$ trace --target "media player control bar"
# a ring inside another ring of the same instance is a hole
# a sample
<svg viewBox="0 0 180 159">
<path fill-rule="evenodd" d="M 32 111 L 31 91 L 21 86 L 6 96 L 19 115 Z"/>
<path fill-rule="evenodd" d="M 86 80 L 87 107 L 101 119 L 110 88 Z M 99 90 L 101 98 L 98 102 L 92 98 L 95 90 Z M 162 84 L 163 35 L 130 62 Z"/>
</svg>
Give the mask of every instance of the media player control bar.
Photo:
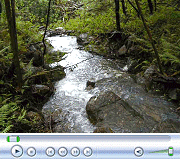
<svg viewBox="0 0 180 159">
<path fill-rule="evenodd" d="M 52 134 L 6 134 L 0 134 L 0 159 L 9 159 L 16 158 L 27 159 L 31 158 L 46 159 L 54 159 L 58 158 L 71 159 L 75 158 L 84 159 L 88 158 L 95 159 L 129 159 L 152 159 L 156 158 L 161 159 L 180 159 L 180 134 L 157 135 L 131 135 L 133 134 L 120 135 L 114 134 L 100 135 L 78 134 L 80 135 L 68 134 L 69 135 L 64 134 L 60 135 Z"/>
</svg>

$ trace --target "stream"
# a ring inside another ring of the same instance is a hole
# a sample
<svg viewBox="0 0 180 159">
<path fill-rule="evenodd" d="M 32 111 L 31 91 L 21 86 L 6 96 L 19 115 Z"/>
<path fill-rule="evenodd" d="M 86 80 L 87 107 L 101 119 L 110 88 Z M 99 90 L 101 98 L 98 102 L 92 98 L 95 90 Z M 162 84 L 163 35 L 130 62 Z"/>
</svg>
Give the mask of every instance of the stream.
<svg viewBox="0 0 180 159">
<path fill-rule="evenodd" d="M 108 125 L 116 133 L 120 133 L 124 132 L 129 133 L 133 132 L 137 133 L 141 132 L 145 133 L 156 132 L 168 133 L 173 132 L 180 132 L 179 122 L 180 124 L 180 117 L 175 112 L 176 106 L 171 102 L 167 100 L 164 96 L 151 91 L 147 92 L 142 84 L 133 79 L 131 75 L 125 72 L 129 66 L 124 66 L 121 61 L 105 58 L 101 56 L 95 55 L 81 49 L 82 47 L 77 44 L 77 38 L 74 36 L 56 36 L 47 38 L 54 48 L 54 51 L 59 51 L 67 53 L 62 57 L 62 61 L 51 64 L 51 68 L 60 65 L 65 68 L 66 75 L 62 80 L 55 82 L 55 92 L 44 106 L 42 111 L 47 121 L 50 122 L 49 126 L 52 132 L 65 133 L 92 133 L 97 128 L 90 123 L 86 111 L 86 106 L 92 96 L 95 96 L 91 102 L 99 100 L 99 102 L 104 104 L 103 109 L 97 109 L 97 115 L 103 115 L 96 118 L 102 118 L 102 121 L 95 125 L 99 128 L 103 124 Z M 123 106 L 120 104 L 112 109 L 113 103 L 109 106 L 109 102 L 112 102 L 112 99 L 109 99 L 109 96 L 105 97 L 108 91 L 114 92 L 120 99 L 120 101 L 124 101 L 127 104 Z M 95 88 L 86 87 L 87 80 L 95 82 Z M 104 91 L 104 95 L 100 96 Z M 141 81 L 141 78 L 137 79 Z"/>
<path fill-rule="evenodd" d="M 88 133 L 93 132 L 95 128 L 88 120 L 85 108 L 88 101 L 92 96 L 97 94 L 101 91 L 96 86 L 94 89 L 88 90 L 86 88 L 86 83 L 88 80 L 92 81 L 96 81 L 108 78 L 113 77 L 121 76 L 122 74 L 118 66 L 119 65 L 115 63 L 110 59 L 106 59 L 102 57 L 97 55 L 93 55 L 86 51 L 78 49 L 77 38 L 74 36 L 64 36 L 62 37 L 58 36 L 53 37 L 49 37 L 48 39 L 54 48 L 54 52 L 58 50 L 66 53 L 61 61 L 51 64 L 51 67 L 56 67 L 54 66 L 60 65 L 68 69 L 65 69 L 66 75 L 61 81 L 56 82 L 55 87 L 56 90 L 54 94 L 47 103 L 43 106 L 43 111 L 48 111 L 52 112 L 58 109 L 62 109 L 63 114 L 66 114 L 68 122 L 68 131 L 76 133 L 84 133 L 82 132 Z"/>
</svg>

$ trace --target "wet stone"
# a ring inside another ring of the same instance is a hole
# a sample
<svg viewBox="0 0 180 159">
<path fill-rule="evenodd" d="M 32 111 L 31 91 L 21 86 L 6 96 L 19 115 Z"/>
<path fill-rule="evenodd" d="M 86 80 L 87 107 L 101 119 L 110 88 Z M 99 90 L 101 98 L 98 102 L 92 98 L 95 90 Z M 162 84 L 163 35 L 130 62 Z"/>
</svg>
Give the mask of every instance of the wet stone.
<svg viewBox="0 0 180 159">
<path fill-rule="evenodd" d="M 98 127 L 102 125 L 108 125 L 114 132 L 132 132 L 136 133 L 141 132 L 150 132 L 153 127 L 150 126 L 152 125 L 155 126 L 156 122 L 152 119 L 148 121 L 152 121 L 151 125 L 144 119 L 142 115 L 137 112 L 129 105 L 118 96 L 114 93 L 110 91 L 106 91 L 108 92 L 101 93 L 97 96 L 93 96 L 89 101 L 86 106 L 86 110 L 89 118 L 92 123 Z M 117 130 L 118 127 L 118 131 Z"/>
</svg>

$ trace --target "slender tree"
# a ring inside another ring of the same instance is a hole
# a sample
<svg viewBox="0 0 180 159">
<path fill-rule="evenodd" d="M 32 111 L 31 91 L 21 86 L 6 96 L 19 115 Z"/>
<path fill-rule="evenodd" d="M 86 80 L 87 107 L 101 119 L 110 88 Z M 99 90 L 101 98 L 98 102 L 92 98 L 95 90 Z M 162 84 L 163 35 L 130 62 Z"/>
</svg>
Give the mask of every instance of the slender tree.
<svg viewBox="0 0 180 159">
<path fill-rule="evenodd" d="M 11 48 L 13 52 L 13 61 L 12 65 L 16 66 L 15 67 L 15 71 L 17 76 L 18 88 L 19 90 L 22 86 L 22 74 L 21 72 L 19 59 L 18 54 L 18 50 L 17 33 L 16 28 L 15 11 L 15 4 L 14 0 L 11 0 L 11 2 L 8 0 L 3 0 L 5 1 L 6 15 L 7 17 L 9 30 L 11 42 Z"/>
<path fill-rule="evenodd" d="M 154 0 L 154 9 L 156 12 L 157 8 L 157 0 Z"/>
<path fill-rule="evenodd" d="M 134 9 L 137 13 L 138 17 L 140 17 L 139 12 L 138 10 L 130 0 L 127 0 L 129 3 Z"/>
<path fill-rule="evenodd" d="M 121 1 L 123 12 L 126 16 L 127 14 L 125 5 L 125 1 L 123 0 L 122 0 Z"/>
<path fill-rule="evenodd" d="M 120 20 L 119 7 L 119 0 L 115 0 L 115 7 L 116 19 L 116 23 L 117 31 L 120 31 L 121 30 L 120 25 Z"/>
<path fill-rule="evenodd" d="M 43 67 L 44 65 L 44 55 L 46 54 L 46 50 L 45 37 L 47 30 L 48 25 L 49 23 L 50 9 L 51 4 L 51 0 L 49 0 L 48 7 L 47 19 L 46 24 L 45 30 L 42 42 L 43 42 L 44 47 L 42 59 L 43 63 Z"/>
<path fill-rule="evenodd" d="M 150 12 L 150 14 L 153 14 L 153 4 L 151 0 L 148 0 L 148 4 Z"/>
<path fill-rule="evenodd" d="M 2 9 L 1 0 L 0 3 L 0 15 L 2 13 Z"/>
<path fill-rule="evenodd" d="M 2 7 L 1 0 L 0 2 L 0 21 L 1 23 L 1 19 Z"/>
<path fill-rule="evenodd" d="M 163 71 L 161 63 L 158 52 L 156 48 L 153 40 L 152 35 L 147 24 L 146 23 L 143 15 L 141 9 L 140 5 L 138 1 L 139 0 L 135 0 L 136 4 L 140 14 L 142 21 L 148 35 L 152 46 L 155 53 L 155 54 L 157 61 L 159 69 L 162 74 L 164 74 L 164 71 Z"/>
</svg>

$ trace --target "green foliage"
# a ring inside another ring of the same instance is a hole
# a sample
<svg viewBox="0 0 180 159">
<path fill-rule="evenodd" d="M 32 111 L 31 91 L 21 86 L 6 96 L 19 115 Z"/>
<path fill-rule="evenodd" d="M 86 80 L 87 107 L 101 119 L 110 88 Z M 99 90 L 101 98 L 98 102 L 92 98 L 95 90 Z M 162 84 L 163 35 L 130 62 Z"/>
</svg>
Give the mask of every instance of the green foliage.
<svg viewBox="0 0 180 159">
<path fill-rule="evenodd" d="M 11 103 L 4 104 L 0 109 L 0 131 L 5 133 L 9 131 L 10 131 L 10 130 L 13 126 L 13 122 L 16 118 L 16 116 L 14 114 L 15 111 L 17 111 L 18 107 L 16 103 L 14 102 L 9 102 Z"/>
<path fill-rule="evenodd" d="M 71 30 L 75 30 L 77 32 L 83 33 L 88 32 L 91 34 L 101 33 L 111 31 L 115 29 L 115 15 L 113 9 L 113 8 L 109 7 L 112 6 L 112 2 L 111 5 L 109 6 L 107 5 L 110 4 L 106 2 L 98 3 L 98 1 L 94 1 L 96 2 L 90 2 L 86 4 L 85 5 L 82 11 L 77 11 L 77 15 L 75 19 L 71 19 L 65 24 L 64 25 L 65 29 Z M 91 8 L 93 9 L 88 9 Z M 93 8 L 94 7 L 96 8 Z"/>
<path fill-rule="evenodd" d="M 20 0 L 16 0 L 16 5 L 18 9 L 17 11 L 20 15 L 20 18 L 22 18 L 33 23 L 34 23 L 40 22 L 40 24 L 43 17 L 45 19 L 47 11 L 47 7 L 48 1 L 46 0 L 40 0 L 42 1 L 37 0 L 33 1 L 27 0 L 28 1 Z"/>
<path fill-rule="evenodd" d="M 16 5 L 18 9 L 17 12 L 19 13 L 19 17 L 20 17 L 26 21 L 30 21 L 31 23 L 36 24 L 44 25 L 46 21 L 47 17 L 47 14 L 48 0 L 32 0 L 34 1 L 28 0 L 27 1 L 21 0 L 16 0 Z M 52 1 L 51 6 L 50 17 L 50 21 L 51 23 L 55 23 L 59 20 L 61 20 L 62 22 L 63 18 L 64 18 L 68 19 L 70 14 L 71 14 L 71 11 L 68 10 L 68 7 L 72 5 L 71 1 L 65 0 L 55 0 L 57 1 Z"/>
<path fill-rule="evenodd" d="M 179 44 L 177 43 L 171 43 L 166 40 L 162 38 L 161 41 L 162 52 L 161 57 L 165 66 L 167 66 L 167 71 L 172 71 L 170 72 L 178 71 L 180 68 L 180 42 Z"/>
<path fill-rule="evenodd" d="M 25 68 L 26 72 L 23 76 L 23 80 L 25 81 L 25 85 L 27 85 L 28 79 L 27 81 L 28 77 L 29 77 L 33 74 L 32 70 L 32 66 L 33 60 L 32 58 L 31 60 Z"/>
<path fill-rule="evenodd" d="M 180 41 L 180 13 L 178 8 L 180 5 L 179 1 L 175 0 L 162 0 L 161 3 L 163 4 L 157 4 L 157 10 L 153 15 L 149 15 L 149 9 L 148 5 L 147 0 L 141 0 L 140 3 L 141 3 L 142 11 L 145 16 L 146 21 L 148 24 L 153 37 L 154 41 L 155 42 L 161 57 L 161 59 L 167 71 L 172 73 L 178 70 L 180 65 L 180 57 L 179 42 L 176 41 Z M 115 30 L 115 26 L 114 1 L 100 1 L 102 0 L 89 1 L 83 0 L 84 5 L 82 10 L 79 10 L 75 13 L 77 14 L 76 18 L 70 20 L 64 24 L 64 27 L 69 30 L 74 30 L 79 33 L 87 32 L 91 34 L 101 33 L 108 32 Z M 141 19 L 137 16 L 137 12 L 134 10 L 130 4 L 126 2 L 126 6 L 128 15 L 126 16 L 122 13 L 122 9 L 120 6 L 120 17 L 121 27 L 124 33 L 136 36 L 135 37 L 134 42 L 138 43 L 143 51 L 152 53 L 152 47 L 150 41 L 149 43 L 149 38 L 145 30 Z M 140 65 L 144 68 L 150 64 L 153 60 L 151 59 L 150 61 L 144 60 Z M 136 4 L 132 1 L 132 2 L 136 8 Z"/>
<path fill-rule="evenodd" d="M 0 103 L 0 132 L 2 133 L 21 132 L 38 132 L 42 131 L 43 125 L 39 125 L 40 119 L 42 124 L 43 119 L 37 118 L 35 117 L 38 116 L 38 113 L 33 113 L 37 115 L 35 116 L 34 116 L 32 120 L 29 120 L 28 115 L 28 106 L 29 104 L 21 106 L 23 101 L 21 98 L 23 97 L 21 95 L 17 95 L 15 96 L 11 94 L 1 94 Z"/>
<path fill-rule="evenodd" d="M 55 51 L 57 52 L 53 52 L 50 54 L 46 54 L 45 56 L 45 60 L 47 64 L 52 64 L 52 63 L 61 61 L 62 57 L 67 53 L 64 53 L 60 51 Z"/>
<path fill-rule="evenodd" d="M 25 51 L 27 49 L 25 49 L 27 45 L 28 44 L 33 43 L 39 41 L 41 41 L 42 37 L 42 35 L 41 34 L 37 34 L 38 32 L 38 26 L 40 25 L 34 26 L 31 22 L 27 21 L 21 21 L 21 19 L 17 18 L 17 26 L 18 40 L 19 48 L 21 51 Z"/>
<path fill-rule="evenodd" d="M 11 73 L 10 77 L 7 75 L 10 69 L 13 57 L 11 50 L 10 43 L 10 38 L 8 30 L 7 20 L 5 14 L 3 7 L 3 12 L 1 15 L 0 23 L 1 27 L 0 34 L 0 88 L 0 132 L 6 133 L 11 132 L 40 132 L 44 131 L 43 126 L 43 118 L 37 112 L 33 112 L 35 115 L 30 118 L 28 117 L 29 111 L 33 109 L 34 104 L 39 104 L 39 99 L 35 101 L 32 93 L 31 86 L 27 83 L 36 76 L 41 76 L 44 81 L 44 77 L 51 73 L 43 69 L 37 72 L 33 72 L 32 61 L 33 59 L 29 62 L 25 55 L 28 50 L 28 46 L 32 43 L 42 41 L 42 35 L 39 31 L 40 25 L 44 24 L 46 20 L 46 16 L 48 0 L 40 0 L 30 1 L 16 0 L 16 22 L 18 42 L 19 51 L 19 55 L 21 63 L 21 68 L 23 68 L 24 77 L 23 78 L 24 82 L 25 82 L 21 90 L 18 93 L 14 85 L 15 81 L 13 76 Z M 63 14 L 58 10 L 57 5 L 53 5 L 54 9 L 52 8 L 51 20 L 55 22 L 59 20 L 59 24 L 52 24 L 52 26 L 58 26 L 61 22 L 61 18 L 58 16 Z M 60 52 L 56 54 L 56 59 L 54 54 L 53 60 L 57 60 L 57 58 L 61 59 L 64 54 Z M 53 58 L 51 56 L 46 59 L 47 60 Z M 50 82 L 49 80 L 46 82 L 47 86 Z M 65 5 L 67 1 L 64 1 L 63 4 Z M 58 3 L 60 8 L 61 3 Z M 49 60 L 49 64 L 51 61 Z"/>
<path fill-rule="evenodd" d="M 162 62 L 167 73 L 168 72 L 170 74 L 179 70 L 180 68 L 180 44 L 178 41 L 180 38 L 179 31 L 180 33 L 180 14 L 179 12 L 174 10 L 174 7 L 168 6 L 170 7 L 166 7 L 160 6 L 162 7 L 160 11 L 155 13 L 154 15 L 149 17 L 148 21 L 150 22 L 149 24 L 153 34 L 153 36 L 156 40 L 157 41 L 160 54 Z"/>
</svg>

